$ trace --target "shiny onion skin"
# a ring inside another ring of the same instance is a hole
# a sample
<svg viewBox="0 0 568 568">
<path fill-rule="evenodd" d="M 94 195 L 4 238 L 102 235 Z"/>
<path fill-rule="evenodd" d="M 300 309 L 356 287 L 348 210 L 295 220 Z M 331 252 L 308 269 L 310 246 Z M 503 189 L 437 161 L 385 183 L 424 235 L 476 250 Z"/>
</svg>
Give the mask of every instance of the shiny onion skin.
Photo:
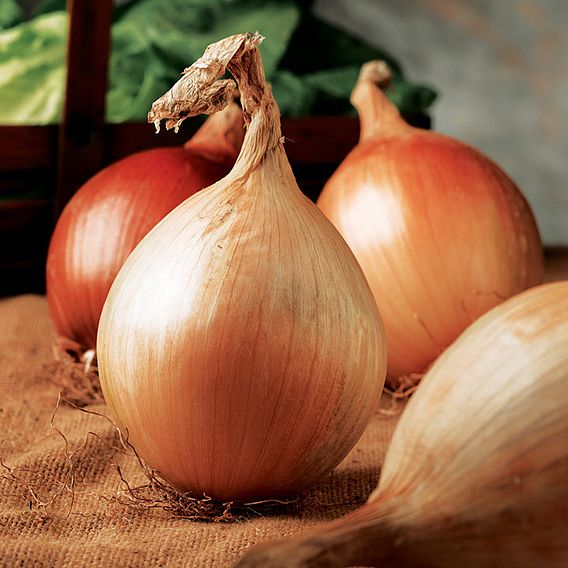
<svg viewBox="0 0 568 568">
<path fill-rule="evenodd" d="M 364 66 L 351 100 L 358 111 L 361 124 L 361 140 L 328 181 L 317 203 L 347 241 L 361 265 L 375 296 L 387 331 L 389 384 L 396 388 L 400 377 L 423 372 L 465 328 L 482 314 L 503 300 L 541 281 L 543 267 L 542 248 L 537 226 L 528 204 L 513 182 L 498 166 L 472 147 L 440 134 L 413 128 L 405 122 L 377 85 L 386 75 L 383 62 L 371 62 Z"/>
<path fill-rule="evenodd" d="M 223 112 L 210 118 L 185 146 L 153 149 L 136 153 L 117 162 L 104 169 L 84 184 L 71 199 L 60 216 L 50 242 L 46 270 L 47 300 L 52 320 L 58 335 L 78 343 L 86 350 L 95 348 L 98 323 L 103 305 L 113 280 L 129 254 L 145 235 L 168 213 L 188 197 L 226 175 L 234 163 L 242 142 L 243 126 L 240 108 L 234 103 Z"/>
<path fill-rule="evenodd" d="M 235 85 L 231 80 L 219 80 L 227 68 L 238 84 L 247 129 L 242 148 L 233 170 L 224 179 L 185 201 L 143 240 L 123 266 L 112 287 L 102 313 L 97 346 L 100 378 L 104 396 L 119 426 L 145 461 L 176 488 L 223 501 L 245 502 L 295 495 L 335 468 L 360 437 L 379 401 L 386 371 L 384 332 L 372 293 L 350 249 L 329 221 L 298 189 L 284 149 L 278 108 L 266 81 L 257 46 L 263 38 L 257 34 L 241 34 L 213 43 L 172 89 L 154 104 L 149 118 L 157 124 L 165 118 L 167 127 L 175 127 L 186 118 L 200 112 L 216 112 Z"/>
<path fill-rule="evenodd" d="M 237 564 L 238 568 L 335 568 L 353 566 L 427 568 L 566 568 L 568 559 L 568 280 L 537 286 L 503 302 L 479 318 L 436 361 L 405 408 L 387 450 L 378 486 L 363 506 L 342 518 L 314 528 L 279 544 L 265 544 L 252 551 Z"/>
</svg>

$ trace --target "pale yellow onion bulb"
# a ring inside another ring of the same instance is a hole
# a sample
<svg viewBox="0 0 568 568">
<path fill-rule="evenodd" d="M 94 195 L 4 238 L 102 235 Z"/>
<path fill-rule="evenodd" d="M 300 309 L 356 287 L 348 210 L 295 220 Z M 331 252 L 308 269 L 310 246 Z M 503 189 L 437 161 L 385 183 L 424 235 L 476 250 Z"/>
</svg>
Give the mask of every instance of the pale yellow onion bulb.
<svg viewBox="0 0 568 568">
<path fill-rule="evenodd" d="M 401 377 L 422 373 L 463 330 L 478 317 L 505 299 L 541 282 L 543 264 L 540 237 L 530 207 L 511 179 L 494 163 L 472 147 L 438 133 L 410 127 L 376 84 L 388 78 L 388 70 L 382 62 L 370 62 L 364 66 L 352 96 L 352 102 L 358 111 L 361 123 L 361 140 L 328 181 L 317 204 L 343 235 L 359 261 L 373 291 L 385 325 L 389 357 L 388 380 L 393 387 L 399 386 Z"/>
<path fill-rule="evenodd" d="M 568 566 L 568 281 L 542 285 L 509 299 L 474 322 L 431 368 L 407 406 L 397 426 L 384 462 L 378 486 L 365 505 L 347 516 L 280 544 L 257 550 L 239 564 L 239 568 L 267 566 L 275 568 L 362 566 L 391 566 L 445 568 L 496 568 L 563 568 Z"/>
<path fill-rule="evenodd" d="M 295 494 L 330 471 L 349 451 L 361 435 L 379 399 L 387 369 L 383 327 L 373 297 L 360 268 L 345 242 L 324 215 L 298 190 L 281 139 L 278 110 L 264 76 L 257 47 L 262 37 L 257 35 L 236 35 L 209 46 L 203 57 L 185 71 L 184 77 L 152 107 L 151 120 L 167 119 L 167 126 L 177 127 L 184 118 L 200 112 L 213 112 L 225 104 L 234 83 L 219 79 L 228 68 L 238 83 L 247 130 L 238 163 L 227 177 L 182 203 L 143 240 L 126 262 L 112 288 L 102 314 L 97 347 L 102 389 L 114 416 L 142 458 L 177 488 L 223 500 L 246 501 Z"/>
</svg>

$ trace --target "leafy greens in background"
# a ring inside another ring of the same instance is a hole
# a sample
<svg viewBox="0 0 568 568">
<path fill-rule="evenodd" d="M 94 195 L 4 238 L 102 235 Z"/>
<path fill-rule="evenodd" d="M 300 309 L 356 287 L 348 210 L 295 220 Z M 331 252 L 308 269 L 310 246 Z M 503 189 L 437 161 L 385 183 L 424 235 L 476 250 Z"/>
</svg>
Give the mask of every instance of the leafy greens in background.
<svg viewBox="0 0 568 568">
<path fill-rule="evenodd" d="M 389 95 L 405 114 L 422 114 L 434 100 L 435 92 L 428 88 L 405 81 L 399 66 L 390 55 L 371 47 L 315 18 L 300 0 L 132 0 L 115 10 L 107 101 L 107 119 L 112 122 L 144 120 L 151 104 L 179 78 L 182 69 L 201 55 L 208 44 L 233 33 L 257 30 L 269 39 L 261 45 L 263 61 L 283 116 L 303 116 L 317 114 L 343 114 L 352 110 L 348 100 L 361 64 L 367 60 L 381 58 L 390 63 L 395 75 Z M 0 32 L 0 124 L 44 124 L 57 122 L 60 118 L 64 89 L 67 16 L 63 9 L 65 0 L 44 0 L 33 19 Z M 0 0 L 0 29 L 4 12 L 9 15 L 13 0 Z M 16 23 L 19 16 L 13 16 L 12 23 Z"/>
<path fill-rule="evenodd" d="M 240 30 L 258 29 L 271 39 L 262 45 L 262 53 L 266 71 L 269 76 L 274 72 L 285 51 L 291 36 L 299 21 L 299 11 L 294 2 L 269 2 L 208 0 L 138 0 L 113 27 L 113 51 L 110 70 L 110 88 L 108 98 L 108 118 L 114 122 L 144 119 L 152 102 L 167 90 L 179 77 L 181 71 L 191 62 L 199 58 L 207 45 Z"/>
<path fill-rule="evenodd" d="M 17 1 L 18 0 L 0 0 L 0 30 L 6 29 L 15 25 L 21 21 L 23 17 L 23 12 Z"/>
<path fill-rule="evenodd" d="M 55 122 L 59 119 L 62 106 L 65 74 L 64 64 L 67 29 L 67 16 L 65 12 L 53 12 L 24 23 L 0 33 L 0 124 L 45 124 Z"/>
</svg>

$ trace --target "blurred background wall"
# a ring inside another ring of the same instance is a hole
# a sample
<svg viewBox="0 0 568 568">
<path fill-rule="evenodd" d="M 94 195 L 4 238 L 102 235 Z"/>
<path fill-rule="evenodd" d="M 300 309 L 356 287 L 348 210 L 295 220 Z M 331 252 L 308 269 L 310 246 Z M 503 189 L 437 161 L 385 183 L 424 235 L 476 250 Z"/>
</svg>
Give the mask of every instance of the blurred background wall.
<svg viewBox="0 0 568 568">
<path fill-rule="evenodd" d="M 470 143 L 483 151 L 504 167 L 519 185 L 535 210 L 542 234 L 547 245 L 568 244 L 568 67 L 567 0 L 315 0 L 315 10 L 319 16 L 392 53 L 402 64 L 410 79 L 431 84 L 439 90 L 440 96 L 432 112 L 436 129 Z M 20 0 L 27 11 L 35 4 L 35 0 Z"/>
</svg>

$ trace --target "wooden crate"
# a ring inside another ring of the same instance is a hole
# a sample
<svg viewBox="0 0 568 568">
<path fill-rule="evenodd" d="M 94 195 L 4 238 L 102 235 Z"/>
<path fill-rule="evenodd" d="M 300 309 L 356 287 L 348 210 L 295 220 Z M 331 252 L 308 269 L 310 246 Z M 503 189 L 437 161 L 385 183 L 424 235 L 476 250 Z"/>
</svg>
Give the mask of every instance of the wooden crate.
<svg viewBox="0 0 568 568">
<path fill-rule="evenodd" d="M 59 127 L 45 127 L 27 126 L 15 127 L 0 127 L 0 238 L 0 295 L 43 291 L 45 258 L 48 242 L 56 214 L 57 190 L 62 185 L 57 183 Z M 315 199 L 327 179 L 355 144 L 358 136 L 358 120 L 348 117 L 314 117 L 297 119 L 283 119 L 283 133 L 287 140 L 286 149 L 300 187 L 310 198 Z M 197 126 L 188 121 L 177 136 L 171 131 L 154 135 L 154 126 L 143 123 L 134 123 L 105 126 L 103 132 L 103 153 L 99 168 L 133 152 L 157 146 L 179 145 L 191 136 Z M 33 189 L 40 186 L 46 187 L 46 194 L 38 199 L 27 196 Z M 14 196 L 7 200 L 1 200 L 6 195 Z M 59 199 L 60 206 L 64 206 L 65 200 Z"/>
<path fill-rule="evenodd" d="M 131 153 L 153 147 L 181 144 L 190 137 L 197 127 L 197 121 L 186 121 L 177 135 L 170 131 L 155 135 L 153 125 L 138 122 L 110 126 L 104 122 L 110 35 L 113 0 L 68 0 L 70 26 L 67 53 L 67 79 L 65 99 L 61 126 L 0 126 L 0 296 L 44 291 L 44 271 L 47 247 L 54 222 L 74 192 L 90 177 L 106 165 Z M 282 129 L 286 140 L 286 150 L 300 187 L 309 197 L 315 200 L 325 182 L 358 140 L 358 119 L 351 117 L 311 117 L 283 120 Z M 409 121 L 419 126 L 429 127 L 429 117 L 410 117 Z M 41 187 L 44 193 L 34 195 L 34 190 Z"/>
</svg>

